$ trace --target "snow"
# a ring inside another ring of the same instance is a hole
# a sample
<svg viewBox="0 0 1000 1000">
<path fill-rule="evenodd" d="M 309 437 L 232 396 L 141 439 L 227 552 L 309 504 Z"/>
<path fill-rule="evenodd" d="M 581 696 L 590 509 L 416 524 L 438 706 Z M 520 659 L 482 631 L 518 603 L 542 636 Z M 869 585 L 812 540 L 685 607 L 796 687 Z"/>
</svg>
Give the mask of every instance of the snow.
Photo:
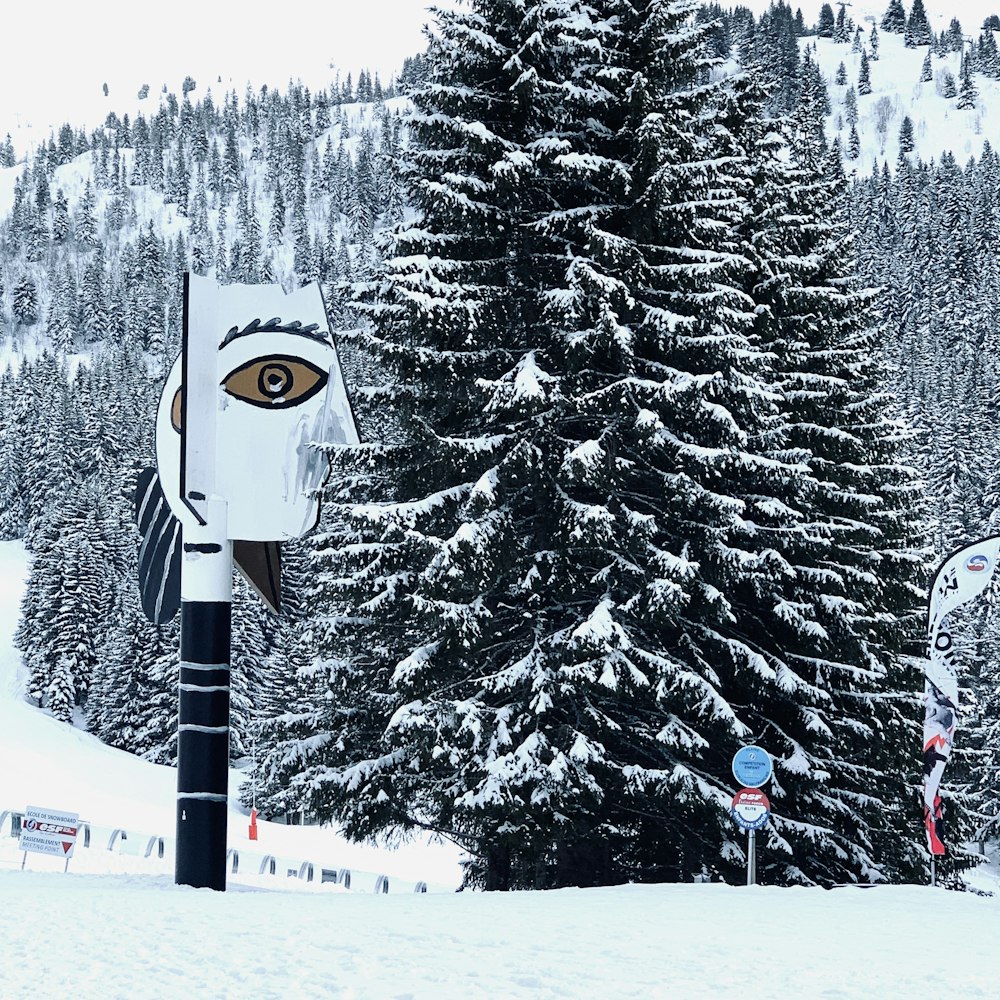
<svg viewBox="0 0 1000 1000">
<path fill-rule="evenodd" d="M 965 1000 L 996 997 L 995 940 L 1000 927 L 995 900 L 912 887 L 826 890 L 729 887 L 721 885 L 646 886 L 534 893 L 438 895 L 287 894 L 176 889 L 164 878 L 68 876 L 0 871 L 0 939 L 4 941 L 0 993 L 6 997 L 71 995 L 84 998 L 254 997 L 263 1000 L 293 996 L 461 1000 L 549 1000 L 753 997 L 757 1000 L 795 996 L 844 1000 L 925 996 L 947 967 L 947 994 Z"/>
</svg>

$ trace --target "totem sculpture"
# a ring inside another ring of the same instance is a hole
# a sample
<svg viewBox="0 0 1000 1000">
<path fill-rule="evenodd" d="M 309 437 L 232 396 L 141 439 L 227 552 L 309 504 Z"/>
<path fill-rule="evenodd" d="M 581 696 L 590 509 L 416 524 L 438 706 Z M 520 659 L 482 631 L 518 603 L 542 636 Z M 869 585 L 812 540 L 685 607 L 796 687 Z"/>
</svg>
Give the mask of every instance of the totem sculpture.
<svg viewBox="0 0 1000 1000">
<path fill-rule="evenodd" d="M 280 286 L 220 285 L 207 277 L 185 276 L 183 349 L 169 374 L 158 407 L 156 433 L 157 468 L 140 474 L 136 496 L 136 518 L 142 537 L 139 559 L 139 588 L 143 609 L 153 623 L 166 623 L 181 609 L 176 883 L 225 889 L 229 736 L 229 673 L 233 563 L 272 610 L 280 610 L 280 542 L 307 534 L 319 520 L 318 492 L 328 476 L 329 462 L 324 446 L 358 444 L 358 435 L 320 291 L 312 284 L 286 296 Z"/>
</svg>

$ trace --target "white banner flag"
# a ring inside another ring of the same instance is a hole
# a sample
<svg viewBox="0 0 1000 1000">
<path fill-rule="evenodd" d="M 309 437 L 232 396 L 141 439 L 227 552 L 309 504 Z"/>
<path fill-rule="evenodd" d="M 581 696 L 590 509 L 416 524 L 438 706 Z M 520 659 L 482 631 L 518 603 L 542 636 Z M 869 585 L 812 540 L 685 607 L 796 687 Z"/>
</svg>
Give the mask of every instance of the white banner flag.
<svg viewBox="0 0 1000 1000">
<path fill-rule="evenodd" d="M 926 667 L 925 712 L 923 735 L 924 813 L 929 849 L 933 855 L 944 855 L 942 804 L 939 790 L 941 779 L 952 748 L 958 713 L 958 679 L 954 661 L 953 641 L 947 618 L 948 614 L 984 592 L 993 578 L 1000 556 L 1000 536 L 991 536 L 964 547 L 945 559 L 936 573 L 929 592 L 928 611 L 928 631 L 929 659 Z"/>
</svg>

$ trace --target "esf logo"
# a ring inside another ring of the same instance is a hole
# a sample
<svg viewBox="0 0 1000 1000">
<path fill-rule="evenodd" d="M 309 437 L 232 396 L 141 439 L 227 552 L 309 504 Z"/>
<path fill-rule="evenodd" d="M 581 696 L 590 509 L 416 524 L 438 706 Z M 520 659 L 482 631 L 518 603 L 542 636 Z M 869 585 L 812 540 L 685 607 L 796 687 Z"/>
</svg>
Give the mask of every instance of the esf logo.
<svg viewBox="0 0 1000 1000">
<path fill-rule="evenodd" d="M 986 572 L 990 566 L 990 561 L 986 555 L 973 555 L 965 562 L 965 569 L 971 573 L 978 574 Z"/>
</svg>

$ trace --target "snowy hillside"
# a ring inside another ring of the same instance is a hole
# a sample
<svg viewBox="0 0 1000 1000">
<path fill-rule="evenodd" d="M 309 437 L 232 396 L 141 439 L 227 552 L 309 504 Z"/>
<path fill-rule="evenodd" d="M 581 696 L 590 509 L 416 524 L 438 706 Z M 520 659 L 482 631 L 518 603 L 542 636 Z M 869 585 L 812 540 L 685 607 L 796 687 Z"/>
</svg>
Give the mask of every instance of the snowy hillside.
<svg viewBox="0 0 1000 1000">
<path fill-rule="evenodd" d="M 427 4 L 413 0 L 373 0 L 358 6 L 339 4 L 325 11 L 298 0 L 282 6 L 282 16 L 267 18 L 264 40 L 258 17 L 234 18 L 226 7 L 181 0 L 156 21 L 156 45 L 148 44 L 149 23 L 132 22 L 126 6 L 117 2 L 101 4 L 99 18 L 89 6 L 57 0 L 47 8 L 43 59 L 35 46 L 17 47 L 0 64 L 0 87 L 5 96 L 0 112 L 0 139 L 9 132 L 20 155 L 36 147 L 66 122 L 92 128 L 102 123 L 109 112 L 134 118 L 137 112 L 152 113 L 163 86 L 179 94 L 186 75 L 197 83 L 196 98 L 212 88 L 217 100 L 231 88 L 242 94 L 248 79 L 255 85 L 283 86 L 293 78 L 316 90 L 328 85 L 338 71 L 342 77 L 366 67 L 388 79 L 408 56 L 423 49 L 421 28 L 429 19 Z M 12 4 L 4 8 L 4 31 L 7 38 L 31 37 L 37 30 L 37 12 L 29 5 Z M 109 24 L 114 24 L 115 45 L 109 47 L 105 34 Z M 145 84 L 150 95 L 142 101 L 138 95 Z"/>
<path fill-rule="evenodd" d="M 962 56 L 956 52 L 932 57 L 932 81 L 919 82 L 928 47 L 905 48 L 903 36 L 878 29 L 889 0 L 861 0 L 847 6 L 847 13 L 862 30 L 865 50 L 871 55 L 870 37 L 873 24 L 878 30 L 878 59 L 870 61 L 871 94 L 857 92 L 862 56 L 849 44 L 812 36 L 801 40 L 801 48 L 816 46 L 815 56 L 828 88 L 833 113 L 827 119 L 827 136 L 838 137 L 845 153 L 849 145 L 850 120 L 846 94 L 852 86 L 857 93 L 859 156 L 844 161 L 848 173 L 866 175 L 887 161 L 891 170 L 899 154 L 899 133 L 905 116 L 913 123 L 914 158 L 937 159 L 948 149 L 962 165 L 971 156 L 979 157 L 985 141 L 1000 147 L 1000 82 L 977 73 L 974 80 L 980 93 L 974 109 L 958 110 L 955 97 L 943 97 L 946 73 L 959 81 Z M 936 36 L 948 28 L 952 18 L 958 18 L 966 40 L 978 38 L 985 18 L 1000 12 L 998 0 L 965 0 L 960 4 L 947 5 L 940 0 L 924 0 L 929 23 Z M 789 3 L 792 9 L 801 9 L 807 25 L 815 25 L 822 3 L 809 1 Z M 771 3 L 757 0 L 745 5 L 758 14 L 767 10 Z M 842 61 L 848 82 L 839 85 L 835 82 Z"/>
<path fill-rule="evenodd" d="M 172 872 L 176 771 L 106 746 L 91 735 L 58 721 L 22 700 L 26 675 L 18 654 L 10 646 L 25 575 L 25 555 L 19 543 L 0 543 L 0 816 L 0 870 L 17 866 L 22 858 L 10 836 L 9 813 L 33 805 L 74 812 L 91 824 L 91 850 L 81 849 L 70 863 L 76 872 Z M 229 845 L 239 852 L 239 868 L 233 882 L 252 880 L 266 854 L 274 855 L 281 875 L 307 861 L 319 868 L 352 870 L 353 887 L 369 892 L 380 873 L 389 876 L 391 891 L 411 891 L 418 880 L 428 882 L 432 891 L 452 891 L 461 881 L 458 849 L 442 844 L 410 844 L 391 851 L 346 842 L 329 828 L 295 827 L 259 821 L 259 840 L 249 841 L 247 811 L 238 807 L 237 793 L 244 776 L 234 770 L 230 777 Z M 147 861 L 143 856 L 151 836 L 164 838 L 165 856 L 162 862 Z M 114 853 L 105 849 L 113 831 L 120 828 L 128 833 L 124 842 L 117 840 Z M 53 868 L 48 858 L 31 856 L 29 868 Z"/>
</svg>

